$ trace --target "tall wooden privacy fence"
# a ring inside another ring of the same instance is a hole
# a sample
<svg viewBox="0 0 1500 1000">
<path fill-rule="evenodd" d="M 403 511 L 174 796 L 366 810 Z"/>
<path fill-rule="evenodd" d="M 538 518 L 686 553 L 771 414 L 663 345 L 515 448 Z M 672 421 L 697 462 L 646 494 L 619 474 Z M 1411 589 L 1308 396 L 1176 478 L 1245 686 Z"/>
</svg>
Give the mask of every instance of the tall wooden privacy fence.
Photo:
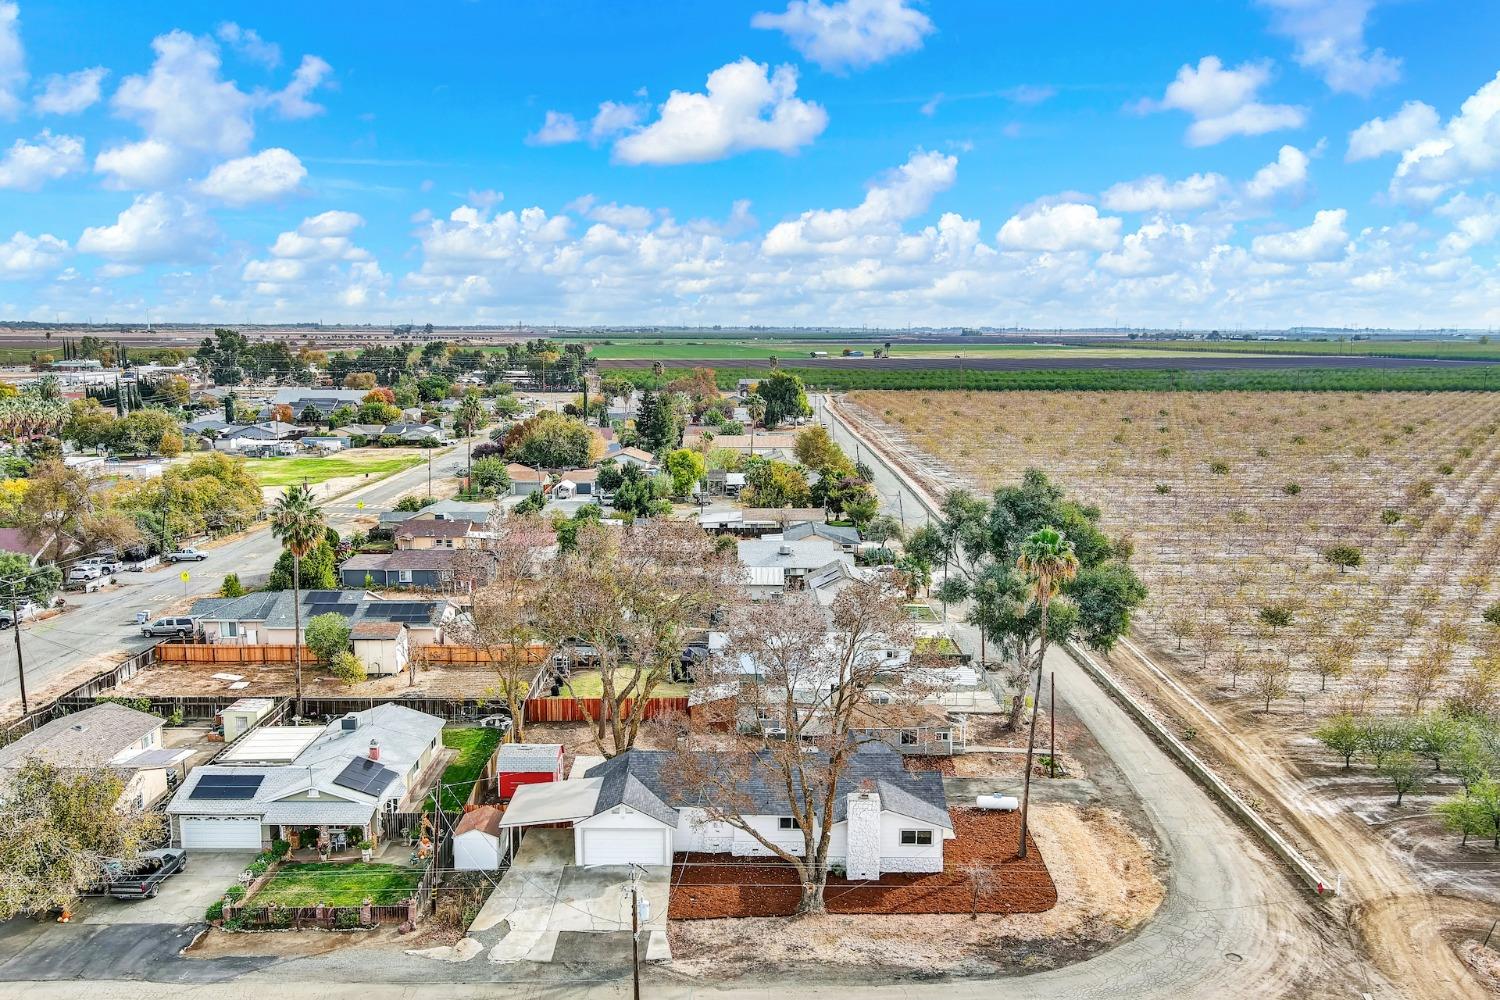
<svg viewBox="0 0 1500 1000">
<path fill-rule="evenodd" d="M 598 698 L 545 697 L 528 699 L 525 705 L 526 722 L 576 722 L 599 718 L 603 711 L 603 700 Z M 687 713 L 689 700 L 685 697 L 658 698 L 648 698 L 643 716 L 648 719 L 674 712 Z M 630 699 L 621 703 L 620 715 L 628 714 L 634 704 Z"/>
</svg>

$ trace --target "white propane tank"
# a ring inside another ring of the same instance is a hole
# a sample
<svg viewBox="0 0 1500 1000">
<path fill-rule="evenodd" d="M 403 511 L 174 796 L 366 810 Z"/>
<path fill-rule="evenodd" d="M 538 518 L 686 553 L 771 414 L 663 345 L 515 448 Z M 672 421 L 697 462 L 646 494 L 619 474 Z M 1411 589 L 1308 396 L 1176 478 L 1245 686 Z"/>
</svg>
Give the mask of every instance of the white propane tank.
<svg viewBox="0 0 1500 1000">
<path fill-rule="evenodd" d="M 1010 812 L 1020 809 L 1018 797 L 1005 795 L 981 795 L 976 798 L 977 808 Z"/>
</svg>

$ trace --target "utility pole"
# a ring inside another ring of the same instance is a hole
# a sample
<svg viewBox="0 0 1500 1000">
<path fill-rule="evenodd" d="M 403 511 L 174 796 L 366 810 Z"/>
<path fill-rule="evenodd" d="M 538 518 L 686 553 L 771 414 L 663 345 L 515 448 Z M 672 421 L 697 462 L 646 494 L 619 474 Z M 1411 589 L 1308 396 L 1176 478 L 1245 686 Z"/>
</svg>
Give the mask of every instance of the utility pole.
<svg viewBox="0 0 1500 1000">
<path fill-rule="evenodd" d="M 631 895 L 632 938 L 632 958 L 633 996 L 634 1000 L 640 1000 L 639 961 L 639 949 L 638 945 L 639 923 L 638 878 L 638 869 L 633 865 L 630 891 Z"/>
<path fill-rule="evenodd" d="M 426 449 L 427 455 L 427 495 L 430 500 L 432 496 L 432 448 Z"/>
<path fill-rule="evenodd" d="M 897 492 L 899 518 L 903 534 L 905 533 L 906 525 L 904 514 L 904 493 L 898 481 Z"/>
<path fill-rule="evenodd" d="M 29 709 L 24 674 L 24 666 L 20 633 L 21 627 L 16 601 L 16 589 L 13 583 L 10 595 L 9 602 L 11 617 L 11 626 L 13 631 L 17 660 L 18 678 L 21 704 L 23 717 L 28 714 Z"/>
</svg>

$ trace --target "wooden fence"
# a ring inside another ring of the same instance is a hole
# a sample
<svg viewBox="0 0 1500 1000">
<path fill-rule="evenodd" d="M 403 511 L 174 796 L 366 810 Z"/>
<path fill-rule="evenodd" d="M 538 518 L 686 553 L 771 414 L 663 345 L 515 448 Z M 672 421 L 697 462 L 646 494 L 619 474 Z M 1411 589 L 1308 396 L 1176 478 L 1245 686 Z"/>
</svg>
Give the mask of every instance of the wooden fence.
<svg viewBox="0 0 1500 1000">
<path fill-rule="evenodd" d="M 288 664 L 295 661 L 295 647 L 291 645 L 238 645 L 223 643 L 184 643 L 168 642 L 157 647 L 157 662 L 170 663 L 198 663 L 235 665 L 252 664 Z M 308 647 L 302 646 L 302 661 L 308 665 L 318 662 L 316 655 Z"/>
<path fill-rule="evenodd" d="M 599 718 L 603 711 L 603 700 L 598 698 L 545 697 L 528 699 L 525 705 L 526 722 L 576 722 Z M 647 700 L 644 717 L 648 719 L 674 712 L 687 713 L 689 700 L 685 697 L 655 697 Z M 621 703 L 620 714 L 624 715 L 630 712 L 633 702 L 627 699 Z"/>
<path fill-rule="evenodd" d="M 415 648 L 412 653 L 412 658 L 429 665 L 465 666 L 470 665 L 488 665 L 495 662 L 495 658 L 487 648 L 459 645 L 441 645 L 434 644 Z M 528 664 L 544 662 L 550 652 L 550 648 L 542 645 L 531 645 L 525 649 L 525 660 Z"/>
</svg>

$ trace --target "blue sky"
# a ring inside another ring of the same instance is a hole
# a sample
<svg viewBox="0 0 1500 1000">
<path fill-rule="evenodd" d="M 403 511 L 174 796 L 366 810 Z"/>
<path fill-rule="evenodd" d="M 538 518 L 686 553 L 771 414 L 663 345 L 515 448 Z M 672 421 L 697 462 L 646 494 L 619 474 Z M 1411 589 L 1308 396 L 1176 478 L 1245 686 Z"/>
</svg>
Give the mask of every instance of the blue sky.
<svg viewBox="0 0 1500 1000">
<path fill-rule="evenodd" d="M 1308 324 L 1485 327 L 1499 323 L 1500 19 L 1490 4 L 1403 0 L 1283 0 L 1130 4 L 833 0 L 514 4 L 334 5 L 0 3 L 0 318 L 212 321 L 923 324 L 1278 326 Z"/>
</svg>

